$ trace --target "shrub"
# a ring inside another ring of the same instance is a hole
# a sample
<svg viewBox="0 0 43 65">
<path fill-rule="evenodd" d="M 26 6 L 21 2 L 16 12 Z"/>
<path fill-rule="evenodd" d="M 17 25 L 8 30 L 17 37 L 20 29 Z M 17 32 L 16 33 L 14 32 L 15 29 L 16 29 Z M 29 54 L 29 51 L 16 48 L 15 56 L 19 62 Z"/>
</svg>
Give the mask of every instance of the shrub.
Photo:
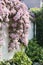
<svg viewBox="0 0 43 65">
<path fill-rule="evenodd" d="M 0 61 L 0 65 L 32 65 L 32 62 L 29 57 L 29 59 L 25 52 L 24 51 L 25 49 L 23 45 L 21 45 L 21 50 L 19 52 L 14 53 L 14 55 L 12 59 L 6 61 L 4 59 L 2 62 Z M 23 49 L 22 49 L 23 48 Z M 24 49 L 24 50 L 23 49 Z"/>
<path fill-rule="evenodd" d="M 31 62 L 30 58 L 28 58 L 28 57 L 25 53 L 20 51 L 21 52 L 18 52 L 14 55 L 13 60 L 13 62 L 17 65 L 31 65 L 32 64 L 32 60 Z"/>
<path fill-rule="evenodd" d="M 29 41 L 29 42 L 28 46 L 27 46 L 25 51 L 28 57 L 31 58 L 32 61 L 35 62 L 42 62 L 43 64 L 43 49 L 39 44 L 38 45 L 36 40 L 33 40 Z"/>
<path fill-rule="evenodd" d="M 12 65 L 8 62 L 0 62 L 0 65 Z"/>
<path fill-rule="evenodd" d="M 43 7 L 41 8 L 36 9 L 38 8 L 34 9 L 36 8 L 34 8 L 30 10 L 34 13 L 35 17 L 33 18 L 34 20 L 33 19 L 34 23 L 35 25 L 36 23 L 36 37 L 39 44 L 43 46 Z"/>
</svg>

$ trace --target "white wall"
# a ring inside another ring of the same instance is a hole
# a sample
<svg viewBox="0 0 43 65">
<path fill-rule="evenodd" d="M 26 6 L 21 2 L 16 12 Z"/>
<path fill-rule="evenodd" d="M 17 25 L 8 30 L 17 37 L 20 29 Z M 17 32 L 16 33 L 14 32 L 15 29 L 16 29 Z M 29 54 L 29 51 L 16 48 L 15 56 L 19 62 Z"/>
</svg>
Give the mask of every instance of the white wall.
<svg viewBox="0 0 43 65">
<path fill-rule="evenodd" d="M 30 41 L 33 37 L 33 23 L 31 21 L 31 26 L 29 30 L 28 38 Z"/>
<path fill-rule="evenodd" d="M 33 7 L 31 8 L 36 7 L 40 7 L 40 1 L 42 0 L 20 0 L 26 3 L 29 8 L 30 8 Z"/>
</svg>

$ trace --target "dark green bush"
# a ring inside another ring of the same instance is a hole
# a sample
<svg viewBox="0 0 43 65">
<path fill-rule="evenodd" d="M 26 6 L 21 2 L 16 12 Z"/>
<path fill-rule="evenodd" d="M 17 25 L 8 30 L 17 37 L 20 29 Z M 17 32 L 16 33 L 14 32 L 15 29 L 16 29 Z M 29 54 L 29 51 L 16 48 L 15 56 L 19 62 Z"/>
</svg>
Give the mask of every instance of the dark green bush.
<svg viewBox="0 0 43 65">
<path fill-rule="evenodd" d="M 32 61 L 35 62 L 39 62 L 43 63 L 43 49 L 39 44 L 38 45 L 36 40 L 33 40 L 29 41 L 29 42 L 28 46 L 27 46 L 25 51 L 28 57 L 31 58 Z"/>
<path fill-rule="evenodd" d="M 34 12 L 35 17 L 33 18 L 34 20 L 33 19 L 34 23 L 35 25 L 36 23 L 36 37 L 39 44 L 43 46 L 43 7 L 41 8 L 33 10 L 35 9 L 32 9 L 33 14 Z"/>
<path fill-rule="evenodd" d="M 20 51 L 21 52 L 17 52 L 14 56 L 13 58 L 13 62 L 17 65 L 32 65 L 32 61 L 31 61 L 29 57 L 28 59 L 28 57 L 25 53 Z"/>
<path fill-rule="evenodd" d="M 41 8 L 40 11 L 37 12 L 35 16 L 36 18 L 35 17 L 36 23 L 36 36 L 39 43 L 39 44 L 43 46 L 43 8 Z"/>
</svg>

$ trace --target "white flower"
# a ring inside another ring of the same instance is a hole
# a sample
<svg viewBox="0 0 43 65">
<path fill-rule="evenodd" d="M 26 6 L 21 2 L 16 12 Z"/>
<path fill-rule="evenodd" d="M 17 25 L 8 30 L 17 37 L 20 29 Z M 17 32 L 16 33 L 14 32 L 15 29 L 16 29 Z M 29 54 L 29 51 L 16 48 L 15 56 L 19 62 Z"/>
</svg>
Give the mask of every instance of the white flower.
<svg viewBox="0 0 43 65">
<path fill-rule="evenodd" d="M 21 1 L 18 0 L 0 0 L 0 19 L 3 24 L 3 21 L 4 21 L 5 25 L 2 24 L 2 28 L 4 26 L 4 27 L 7 26 L 8 27 L 9 32 L 10 33 L 9 36 L 11 38 L 11 41 L 10 41 L 11 43 L 9 43 L 11 45 L 9 46 L 9 50 L 12 50 L 16 46 L 17 49 L 19 49 L 19 42 L 18 43 L 19 39 L 21 39 L 21 42 L 22 42 L 26 45 L 28 44 L 28 30 L 30 25 L 30 20 L 29 20 L 30 15 L 29 14 L 27 6 L 23 3 Z M 1 27 L 1 23 L 0 23 L 0 27 Z M 11 27 L 10 26 L 11 26 Z M 11 41 L 12 41 L 12 42 Z"/>
<path fill-rule="evenodd" d="M 10 12 L 12 13 L 10 14 L 15 14 L 16 12 L 16 11 L 13 7 Z"/>
<path fill-rule="evenodd" d="M 20 19 L 20 18 L 23 14 L 23 10 L 20 8 L 17 13 L 16 16 L 15 15 L 13 19 L 16 21 L 19 19 Z"/>
<path fill-rule="evenodd" d="M 0 21 L 0 27 L 2 27 L 2 23 Z"/>
</svg>

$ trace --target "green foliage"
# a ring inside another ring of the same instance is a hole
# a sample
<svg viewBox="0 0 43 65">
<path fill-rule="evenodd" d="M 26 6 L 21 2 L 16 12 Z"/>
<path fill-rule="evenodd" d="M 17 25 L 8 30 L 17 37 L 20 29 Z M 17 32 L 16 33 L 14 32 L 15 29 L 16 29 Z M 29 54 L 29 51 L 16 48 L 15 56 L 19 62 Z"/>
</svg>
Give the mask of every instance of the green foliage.
<svg viewBox="0 0 43 65">
<path fill-rule="evenodd" d="M 27 48 L 26 46 L 26 51 L 25 51 L 28 57 L 31 58 L 32 61 L 35 62 L 39 62 L 43 63 L 43 49 L 40 45 L 39 47 L 39 43 L 38 45 L 36 40 L 31 40 L 31 42 L 30 40 Z"/>
<path fill-rule="evenodd" d="M 17 52 L 14 56 L 13 58 L 13 62 L 17 65 L 32 65 L 32 61 L 31 61 L 29 57 L 28 59 L 28 57 L 25 53 L 20 51 L 21 52 Z"/>
<path fill-rule="evenodd" d="M 10 65 L 10 63 L 8 62 L 0 62 L 0 65 Z"/>
<path fill-rule="evenodd" d="M 40 8 L 30 8 L 30 11 L 35 12 L 40 11 Z"/>
<path fill-rule="evenodd" d="M 19 51 L 21 52 L 16 52 L 16 53 L 11 60 L 7 61 L 0 62 L 0 65 L 32 65 L 32 60 L 31 62 L 30 57 L 29 59 L 25 52 L 23 52 Z"/>
<path fill-rule="evenodd" d="M 38 43 L 43 46 L 43 6 L 42 8 L 36 9 L 32 8 L 34 9 L 31 9 L 35 16 L 35 18 L 33 18 L 34 20 L 35 25 L 36 23 L 36 35 Z"/>
<path fill-rule="evenodd" d="M 36 32 L 37 34 L 36 35 L 37 39 L 41 46 L 42 45 L 43 47 L 43 8 L 42 8 L 39 13 L 41 13 L 37 15 L 39 16 L 36 15 L 36 22 L 37 20 L 36 25 Z"/>
</svg>

